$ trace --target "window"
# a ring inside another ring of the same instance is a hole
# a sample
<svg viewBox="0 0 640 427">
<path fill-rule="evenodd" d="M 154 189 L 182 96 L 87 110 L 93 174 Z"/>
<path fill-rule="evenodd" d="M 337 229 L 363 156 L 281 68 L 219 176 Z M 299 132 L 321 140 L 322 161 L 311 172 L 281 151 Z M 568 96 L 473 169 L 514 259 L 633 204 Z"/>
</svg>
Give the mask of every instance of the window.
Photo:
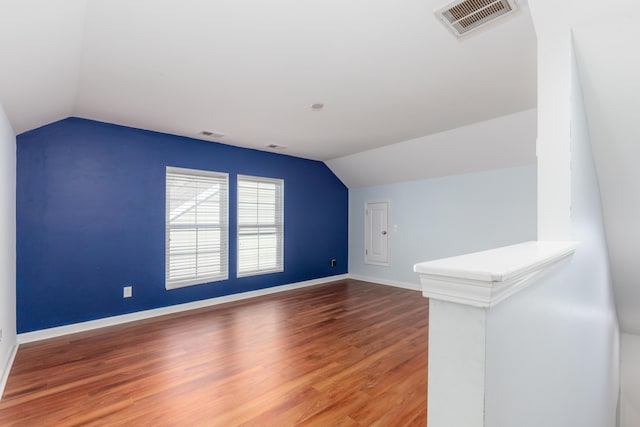
<svg viewBox="0 0 640 427">
<path fill-rule="evenodd" d="M 192 285 L 227 279 L 228 275 L 228 174 L 171 167 L 166 167 L 166 289 L 172 289 Z"/>
<path fill-rule="evenodd" d="M 238 277 L 283 271 L 283 190 L 284 180 L 238 175 L 238 182 Z"/>
</svg>

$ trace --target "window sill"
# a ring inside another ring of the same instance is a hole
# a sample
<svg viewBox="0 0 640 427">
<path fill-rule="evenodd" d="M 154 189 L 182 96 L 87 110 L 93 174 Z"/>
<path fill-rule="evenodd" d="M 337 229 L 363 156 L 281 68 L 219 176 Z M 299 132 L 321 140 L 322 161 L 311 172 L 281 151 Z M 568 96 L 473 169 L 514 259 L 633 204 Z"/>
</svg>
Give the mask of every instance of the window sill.
<svg viewBox="0 0 640 427">
<path fill-rule="evenodd" d="M 204 278 L 180 282 L 172 283 L 165 283 L 165 290 L 172 290 L 192 286 L 208 284 L 224 280 L 228 280 L 228 276 L 224 276 L 220 277 Z"/>
</svg>

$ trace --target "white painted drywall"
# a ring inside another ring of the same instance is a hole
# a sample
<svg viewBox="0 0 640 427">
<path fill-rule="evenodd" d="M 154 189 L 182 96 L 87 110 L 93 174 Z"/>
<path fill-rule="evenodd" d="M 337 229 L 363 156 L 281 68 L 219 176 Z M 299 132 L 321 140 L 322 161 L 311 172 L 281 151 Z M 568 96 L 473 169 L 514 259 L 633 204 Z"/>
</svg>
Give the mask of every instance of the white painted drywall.
<svg viewBox="0 0 640 427">
<path fill-rule="evenodd" d="M 485 349 L 486 309 L 432 298 L 429 302 L 428 363 L 429 370 L 428 375 L 427 425 L 431 427 L 485 427 L 484 420 L 485 366 Z"/>
<path fill-rule="evenodd" d="M 379 186 L 349 189 L 349 271 L 352 275 L 419 289 L 419 276 L 412 271 L 415 263 L 498 247 L 536 239 L 536 166 L 522 166 L 475 173 Z M 364 202 L 389 200 L 390 265 L 386 267 L 364 264 Z"/>
<path fill-rule="evenodd" d="M 0 69 L 0 100 L 16 134 L 74 115 L 79 78 L 87 0 L 68 0 L 60 1 L 38 0 L 8 0 L 0 2 L 0 55 L 2 62 Z"/>
<path fill-rule="evenodd" d="M 272 143 L 287 146 L 286 154 L 324 160 L 449 129 L 535 106 L 535 38 L 527 7 L 459 42 L 432 12 L 443 5 L 441 0 L 401 1 L 325 0 L 311 4 L 291 0 L 251 1 L 108 0 L 88 2 L 87 27 L 78 94 L 77 111 L 78 116 L 181 135 L 200 137 L 199 132 L 206 129 L 227 134 L 221 142 L 261 149 Z M 311 111 L 310 103 L 325 103 L 323 111 Z"/>
<path fill-rule="evenodd" d="M 525 111 L 503 116 L 442 132 L 335 159 L 325 162 L 349 189 L 431 178 L 449 175 L 456 175 L 487 170 L 535 164 L 536 160 L 535 148 L 536 142 L 536 109 L 530 109 Z"/>
<path fill-rule="evenodd" d="M 486 425 L 492 427 L 569 427 L 615 427 L 619 385 L 619 333 L 612 288 L 597 176 L 595 170 L 577 70 L 574 62 L 572 70 L 571 113 L 571 238 L 581 242 L 570 264 L 559 267 L 534 285 L 492 309 L 488 315 L 486 390 Z"/>
<path fill-rule="evenodd" d="M 530 7 L 537 37 L 538 111 L 538 125 L 536 149 L 538 161 L 538 237 L 541 240 L 568 240 L 570 236 L 570 203 L 571 199 L 570 148 L 571 34 L 567 17 L 568 1 L 531 0 Z"/>
<path fill-rule="evenodd" d="M 16 144 L 15 135 L 0 103 L 0 329 L 2 329 L 2 337 L 0 341 L 0 399 L 3 387 L 3 380 L 8 372 L 6 372 L 7 364 L 17 340 L 16 335 L 16 210 Z"/>
<path fill-rule="evenodd" d="M 622 333 L 621 338 L 621 384 L 620 407 L 620 427 L 635 427 L 640 426 L 640 362 L 640 335 Z"/>
<path fill-rule="evenodd" d="M 576 14 L 590 12 L 590 16 L 578 18 L 572 27 L 576 48 L 576 54 L 584 85 L 585 100 L 595 159 L 600 180 L 608 245 L 610 253 L 618 314 L 622 331 L 640 335 L 640 287 L 637 280 L 640 275 L 640 265 L 637 261 L 637 255 L 640 251 L 640 169 L 637 164 L 640 153 L 640 121 L 637 114 L 640 89 L 640 55 L 638 49 L 640 28 L 635 21 L 640 14 L 640 1 L 614 0 L 603 1 L 585 0 L 574 10 Z"/>
</svg>

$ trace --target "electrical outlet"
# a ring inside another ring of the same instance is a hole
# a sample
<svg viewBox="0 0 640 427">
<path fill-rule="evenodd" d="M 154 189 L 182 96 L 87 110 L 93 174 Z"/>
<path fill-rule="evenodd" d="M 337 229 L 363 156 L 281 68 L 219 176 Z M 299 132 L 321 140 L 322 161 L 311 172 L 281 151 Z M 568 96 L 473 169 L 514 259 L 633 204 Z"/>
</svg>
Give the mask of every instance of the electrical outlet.
<svg viewBox="0 0 640 427">
<path fill-rule="evenodd" d="M 331 267 L 335 267 L 337 266 L 337 262 L 336 259 L 332 259 L 331 262 Z"/>
<path fill-rule="evenodd" d="M 132 286 L 125 286 L 123 289 L 123 298 L 127 298 L 132 297 Z"/>
</svg>

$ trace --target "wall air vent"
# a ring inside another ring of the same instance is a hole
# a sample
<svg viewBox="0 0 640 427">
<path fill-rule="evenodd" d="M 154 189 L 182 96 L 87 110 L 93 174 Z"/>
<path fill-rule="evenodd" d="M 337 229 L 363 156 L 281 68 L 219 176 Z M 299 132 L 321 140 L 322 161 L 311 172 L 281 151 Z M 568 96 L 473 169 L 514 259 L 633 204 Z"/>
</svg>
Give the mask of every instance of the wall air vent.
<svg viewBox="0 0 640 427">
<path fill-rule="evenodd" d="M 498 18 L 514 12 L 518 7 L 515 0 L 458 0 L 436 11 L 436 13 L 451 30 L 459 37 L 485 25 Z"/>
</svg>

